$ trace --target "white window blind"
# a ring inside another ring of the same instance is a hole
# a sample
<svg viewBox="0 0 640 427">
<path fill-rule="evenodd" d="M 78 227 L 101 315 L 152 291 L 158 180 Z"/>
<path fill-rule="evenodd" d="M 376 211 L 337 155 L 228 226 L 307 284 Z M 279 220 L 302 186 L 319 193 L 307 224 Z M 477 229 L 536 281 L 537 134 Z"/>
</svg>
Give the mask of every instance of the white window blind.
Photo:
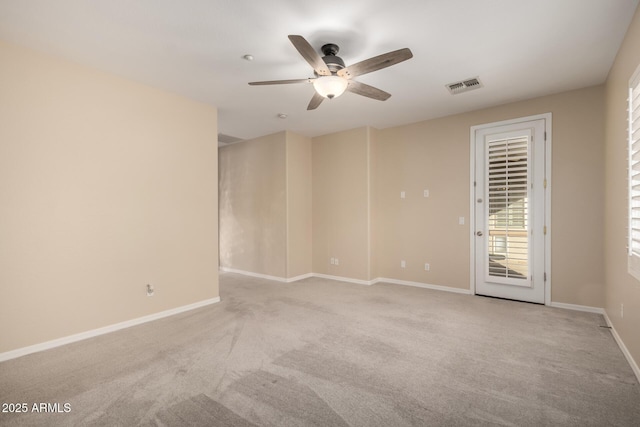
<svg viewBox="0 0 640 427">
<path fill-rule="evenodd" d="M 628 215 L 628 250 L 629 260 L 628 264 L 629 272 L 635 277 L 640 280 L 640 65 L 629 82 L 628 95 L 628 192 L 628 206 L 629 210 Z"/>
<path fill-rule="evenodd" d="M 529 136 L 520 137 L 498 140 L 488 141 L 487 148 L 488 167 L 487 171 L 488 193 L 488 235 L 489 276 L 526 280 L 529 275 L 529 242 L 528 219 L 529 179 Z"/>
</svg>

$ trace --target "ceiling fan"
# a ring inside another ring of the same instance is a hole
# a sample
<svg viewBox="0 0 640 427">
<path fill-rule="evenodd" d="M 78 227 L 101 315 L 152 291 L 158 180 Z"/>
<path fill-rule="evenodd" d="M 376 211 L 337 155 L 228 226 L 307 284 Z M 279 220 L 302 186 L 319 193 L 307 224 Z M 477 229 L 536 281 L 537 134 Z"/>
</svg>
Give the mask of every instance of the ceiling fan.
<svg viewBox="0 0 640 427">
<path fill-rule="evenodd" d="M 320 56 L 304 37 L 297 35 L 288 35 L 289 40 L 308 63 L 313 67 L 315 78 L 251 82 L 248 85 L 272 85 L 281 84 L 312 83 L 316 91 L 306 110 L 312 110 L 317 108 L 325 98 L 331 99 L 340 96 L 345 90 L 363 96 L 382 101 L 388 99 L 391 95 L 384 91 L 352 79 L 354 77 L 382 69 L 412 58 L 413 54 L 407 47 L 370 58 L 347 67 L 342 59 L 336 56 L 340 48 L 334 44 L 324 44 L 321 49 L 324 56 Z"/>
</svg>

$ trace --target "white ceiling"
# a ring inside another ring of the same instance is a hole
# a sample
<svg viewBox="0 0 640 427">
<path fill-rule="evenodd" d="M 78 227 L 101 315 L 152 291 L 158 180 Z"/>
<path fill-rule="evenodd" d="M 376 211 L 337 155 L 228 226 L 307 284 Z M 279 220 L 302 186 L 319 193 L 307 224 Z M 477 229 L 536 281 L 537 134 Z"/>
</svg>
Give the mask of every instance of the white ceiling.
<svg viewBox="0 0 640 427">
<path fill-rule="evenodd" d="M 310 137 L 367 125 L 384 128 L 597 84 L 604 82 L 639 0 L 279 0 L 262 1 L 250 0 L 0 0 L 0 39 L 65 57 L 71 60 L 186 95 L 218 107 L 220 133 L 246 139 L 287 129 Z M 384 103 L 350 93 L 333 100 L 326 100 L 316 111 L 305 110 L 314 90 L 310 84 L 249 87 L 248 81 L 304 78 L 313 76 L 312 70 L 287 39 L 287 34 L 302 34 L 315 48 L 330 42 L 340 45 L 340 55 L 348 65 L 376 55 L 408 46 L 415 57 L 401 64 L 356 78 L 393 94 Z M 445 84 L 476 76 L 483 82 L 484 88 L 453 96 L 445 89 Z M 242 59 L 246 53 L 256 57 L 251 63 Z M 279 119 L 277 113 L 287 113 L 288 119 Z"/>
</svg>

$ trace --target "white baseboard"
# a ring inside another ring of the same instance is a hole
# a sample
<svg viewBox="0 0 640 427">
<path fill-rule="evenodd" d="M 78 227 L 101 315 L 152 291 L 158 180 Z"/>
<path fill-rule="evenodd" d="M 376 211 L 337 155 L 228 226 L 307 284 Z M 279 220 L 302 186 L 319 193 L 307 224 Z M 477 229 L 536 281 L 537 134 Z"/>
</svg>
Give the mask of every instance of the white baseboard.
<svg viewBox="0 0 640 427">
<path fill-rule="evenodd" d="M 282 277 L 266 275 L 247 271 L 223 267 L 219 267 L 220 271 L 239 274 L 247 276 L 287 283 L 289 283 L 308 278 L 315 277 L 351 283 L 366 285 L 370 285 L 374 283 L 374 281 L 369 281 L 338 276 L 329 275 L 317 273 L 309 273 L 287 279 Z"/>
<path fill-rule="evenodd" d="M 306 273 L 308 274 L 301 275 L 286 279 L 287 283 L 295 282 L 301 280 L 309 278 L 314 277 L 314 274 L 312 273 Z"/>
<path fill-rule="evenodd" d="M 225 272 L 240 274 L 246 276 L 259 278 L 286 283 L 288 279 L 281 277 L 268 275 L 257 273 L 236 269 L 224 267 L 220 267 L 219 270 Z"/>
<path fill-rule="evenodd" d="M 375 283 L 381 283 L 379 282 L 394 284 L 399 285 L 416 287 L 435 290 L 450 292 L 469 295 L 472 293 L 469 289 L 456 288 L 447 286 L 435 285 L 425 283 L 409 281 L 387 278 L 379 278 L 372 281 Z"/>
<path fill-rule="evenodd" d="M 254 277 L 288 283 L 312 277 L 322 278 L 332 280 L 363 285 L 373 285 L 380 282 L 431 289 L 464 294 L 471 294 L 471 290 L 438 285 L 433 285 L 424 283 L 407 281 L 387 278 L 378 278 L 371 280 L 356 279 L 340 276 L 330 275 L 318 273 L 310 273 L 287 279 L 280 277 L 267 275 L 223 267 L 219 267 L 221 271 L 245 275 L 246 276 Z"/>
<path fill-rule="evenodd" d="M 308 278 L 313 277 L 313 273 L 310 273 L 289 278 L 282 277 L 269 275 L 242 270 L 224 267 L 220 267 L 219 270 L 225 272 L 240 274 L 246 276 L 259 278 L 286 283 L 289 283 Z"/>
<path fill-rule="evenodd" d="M 53 340 L 5 352 L 0 354 L 0 362 L 12 359 L 79 341 L 127 328 L 195 309 L 212 304 L 220 302 L 220 297 L 216 297 L 191 304 L 171 309 L 157 313 L 103 327 Z"/>
<path fill-rule="evenodd" d="M 640 369 L 638 365 L 628 350 L 625 345 L 612 323 L 605 310 L 603 310 L 603 315 L 607 324 L 611 328 L 611 332 L 615 340 L 631 367 L 638 381 L 640 382 Z"/>
<path fill-rule="evenodd" d="M 317 273 L 312 273 L 313 278 L 314 277 L 327 279 L 351 283 L 363 285 L 371 285 L 375 283 L 375 281 L 370 281 L 358 279 L 354 279 L 345 277 L 329 275 Z"/>
<path fill-rule="evenodd" d="M 606 314 L 603 308 L 587 306 L 572 304 L 556 302 L 551 302 L 548 306 L 552 307 L 572 310 L 577 311 L 587 312 L 601 314 Z"/>
</svg>

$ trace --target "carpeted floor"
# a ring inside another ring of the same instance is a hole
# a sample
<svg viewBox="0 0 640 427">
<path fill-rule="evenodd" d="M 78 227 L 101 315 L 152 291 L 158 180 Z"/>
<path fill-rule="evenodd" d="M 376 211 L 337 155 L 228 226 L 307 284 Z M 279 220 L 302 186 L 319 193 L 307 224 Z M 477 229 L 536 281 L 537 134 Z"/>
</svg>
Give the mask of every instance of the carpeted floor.
<svg viewBox="0 0 640 427">
<path fill-rule="evenodd" d="M 0 425 L 68 425 L 347 426 L 470 426 L 497 425 L 522 426 L 640 426 L 640 386 L 600 315 L 564 310 L 535 305 L 387 284 L 364 286 L 314 278 L 288 284 L 221 273 L 221 303 L 143 325 L 6 362 L 0 364 L 0 403 L 29 403 L 29 414 L 0 413 Z M 32 404 L 41 402 L 58 403 L 61 413 L 32 413 Z"/>
</svg>

